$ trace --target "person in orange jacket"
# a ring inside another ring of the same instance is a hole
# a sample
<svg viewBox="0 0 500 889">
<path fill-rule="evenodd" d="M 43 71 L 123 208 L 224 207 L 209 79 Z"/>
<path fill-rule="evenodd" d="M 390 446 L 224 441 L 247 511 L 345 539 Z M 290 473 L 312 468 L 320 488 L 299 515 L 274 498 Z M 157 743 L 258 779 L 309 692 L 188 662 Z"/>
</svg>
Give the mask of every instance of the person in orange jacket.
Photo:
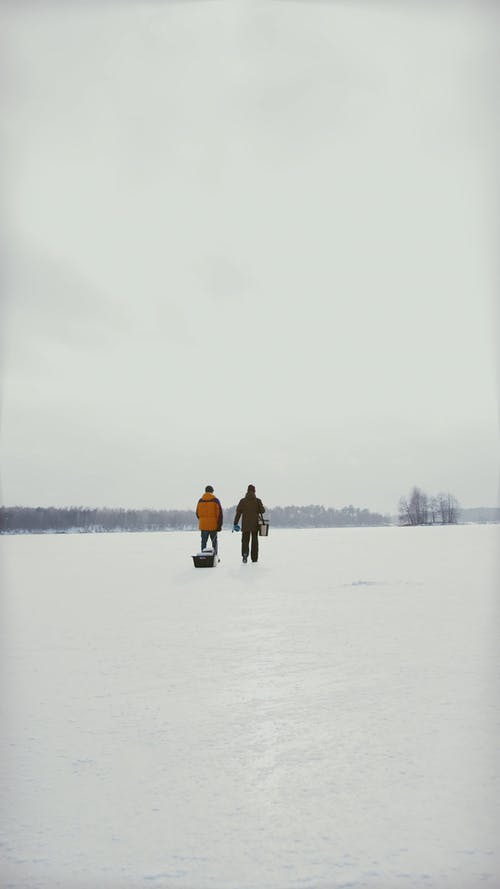
<svg viewBox="0 0 500 889">
<path fill-rule="evenodd" d="M 196 509 L 196 515 L 198 519 L 199 528 L 201 532 L 201 548 L 202 552 L 206 548 L 209 536 L 211 540 L 214 552 L 218 553 L 218 546 L 217 533 L 222 530 L 223 518 L 223 511 L 220 501 L 214 495 L 214 487 L 208 484 L 205 488 L 205 492 L 199 500 Z"/>
</svg>

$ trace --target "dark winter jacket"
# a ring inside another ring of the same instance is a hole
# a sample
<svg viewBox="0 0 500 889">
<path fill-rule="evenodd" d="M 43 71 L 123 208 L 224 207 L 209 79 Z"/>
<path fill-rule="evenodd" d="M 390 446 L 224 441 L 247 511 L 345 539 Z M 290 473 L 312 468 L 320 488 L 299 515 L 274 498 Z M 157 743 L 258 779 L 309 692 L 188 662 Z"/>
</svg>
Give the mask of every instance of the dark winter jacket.
<svg viewBox="0 0 500 889">
<path fill-rule="evenodd" d="M 211 493 L 206 492 L 199 500 L 196 509 L 196 515 L 199 521 L 199 529 L 209 531 L 221 530 L 223 522 L 223 511 L 219 500 Z"/>
<path fill-rule="evenodd" d="M 233 525 L 239 524 L 240 516 L 242 520 L 241 525 L 243 531 L 255 531 L 258 527 L 258 517 L 265 512 L 265 508 L 261 500 L 257 498 L 255 492 L 248 492 L 240 501 L 237 507 Z"/>
</svg>

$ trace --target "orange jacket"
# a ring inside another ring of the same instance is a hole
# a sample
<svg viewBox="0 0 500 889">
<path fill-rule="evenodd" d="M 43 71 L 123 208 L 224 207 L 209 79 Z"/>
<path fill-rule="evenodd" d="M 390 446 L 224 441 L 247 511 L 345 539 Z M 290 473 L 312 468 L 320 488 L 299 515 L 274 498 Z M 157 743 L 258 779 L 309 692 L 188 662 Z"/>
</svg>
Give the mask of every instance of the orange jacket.
<svg viewBox="0 0 500 889">
<path fill-rule="evenodd" d="M 223 520 L 223 511 L 219 500 L 211 493 L 205 492 L 198 502 L 196 509 L 196 515 L 199 521 L 199 529 L 209 531 L 221 531 Z"/>
</svg>

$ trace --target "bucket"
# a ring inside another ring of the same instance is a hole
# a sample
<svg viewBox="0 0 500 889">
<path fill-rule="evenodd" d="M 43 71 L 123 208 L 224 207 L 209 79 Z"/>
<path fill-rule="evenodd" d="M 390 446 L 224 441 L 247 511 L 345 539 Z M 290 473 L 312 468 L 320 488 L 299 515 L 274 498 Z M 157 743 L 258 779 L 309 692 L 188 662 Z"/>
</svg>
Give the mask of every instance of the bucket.
<svg viewBox="0 0 500 889">
<path fill-rule="evenodd" d="M 266 537 L 268 536 L 269 532 L 269 520 L 264 519 L 259 522 L 258 533 L 259 531 L 259 536 Z"/>
</svg>

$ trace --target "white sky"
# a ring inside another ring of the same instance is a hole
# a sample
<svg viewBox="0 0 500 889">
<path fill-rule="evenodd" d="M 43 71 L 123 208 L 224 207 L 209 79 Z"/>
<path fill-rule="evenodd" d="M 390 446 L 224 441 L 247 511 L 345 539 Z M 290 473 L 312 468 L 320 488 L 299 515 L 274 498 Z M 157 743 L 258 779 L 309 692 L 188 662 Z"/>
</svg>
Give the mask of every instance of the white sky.
<svg viewBox="0 0 500 889">
<path fill-rule="evenodd" d="M 267 505 L 319 503 L 339 507 L 349 503 L 391 513 L 414 483 L 429 491 L 451 490 L 465 506 L 496 505 L 498 493 L 497 147 L 498 18 L 493 4 L 449 2 L 430 4 L 202 1 L 80 4 L 4 3 L 0 15 L 3 34 L 3 172 L 2 499 L 5 504 L 191 507 L 209 482 L 227 505 L 234 503 L 252 481 Z"/>
</svg>

